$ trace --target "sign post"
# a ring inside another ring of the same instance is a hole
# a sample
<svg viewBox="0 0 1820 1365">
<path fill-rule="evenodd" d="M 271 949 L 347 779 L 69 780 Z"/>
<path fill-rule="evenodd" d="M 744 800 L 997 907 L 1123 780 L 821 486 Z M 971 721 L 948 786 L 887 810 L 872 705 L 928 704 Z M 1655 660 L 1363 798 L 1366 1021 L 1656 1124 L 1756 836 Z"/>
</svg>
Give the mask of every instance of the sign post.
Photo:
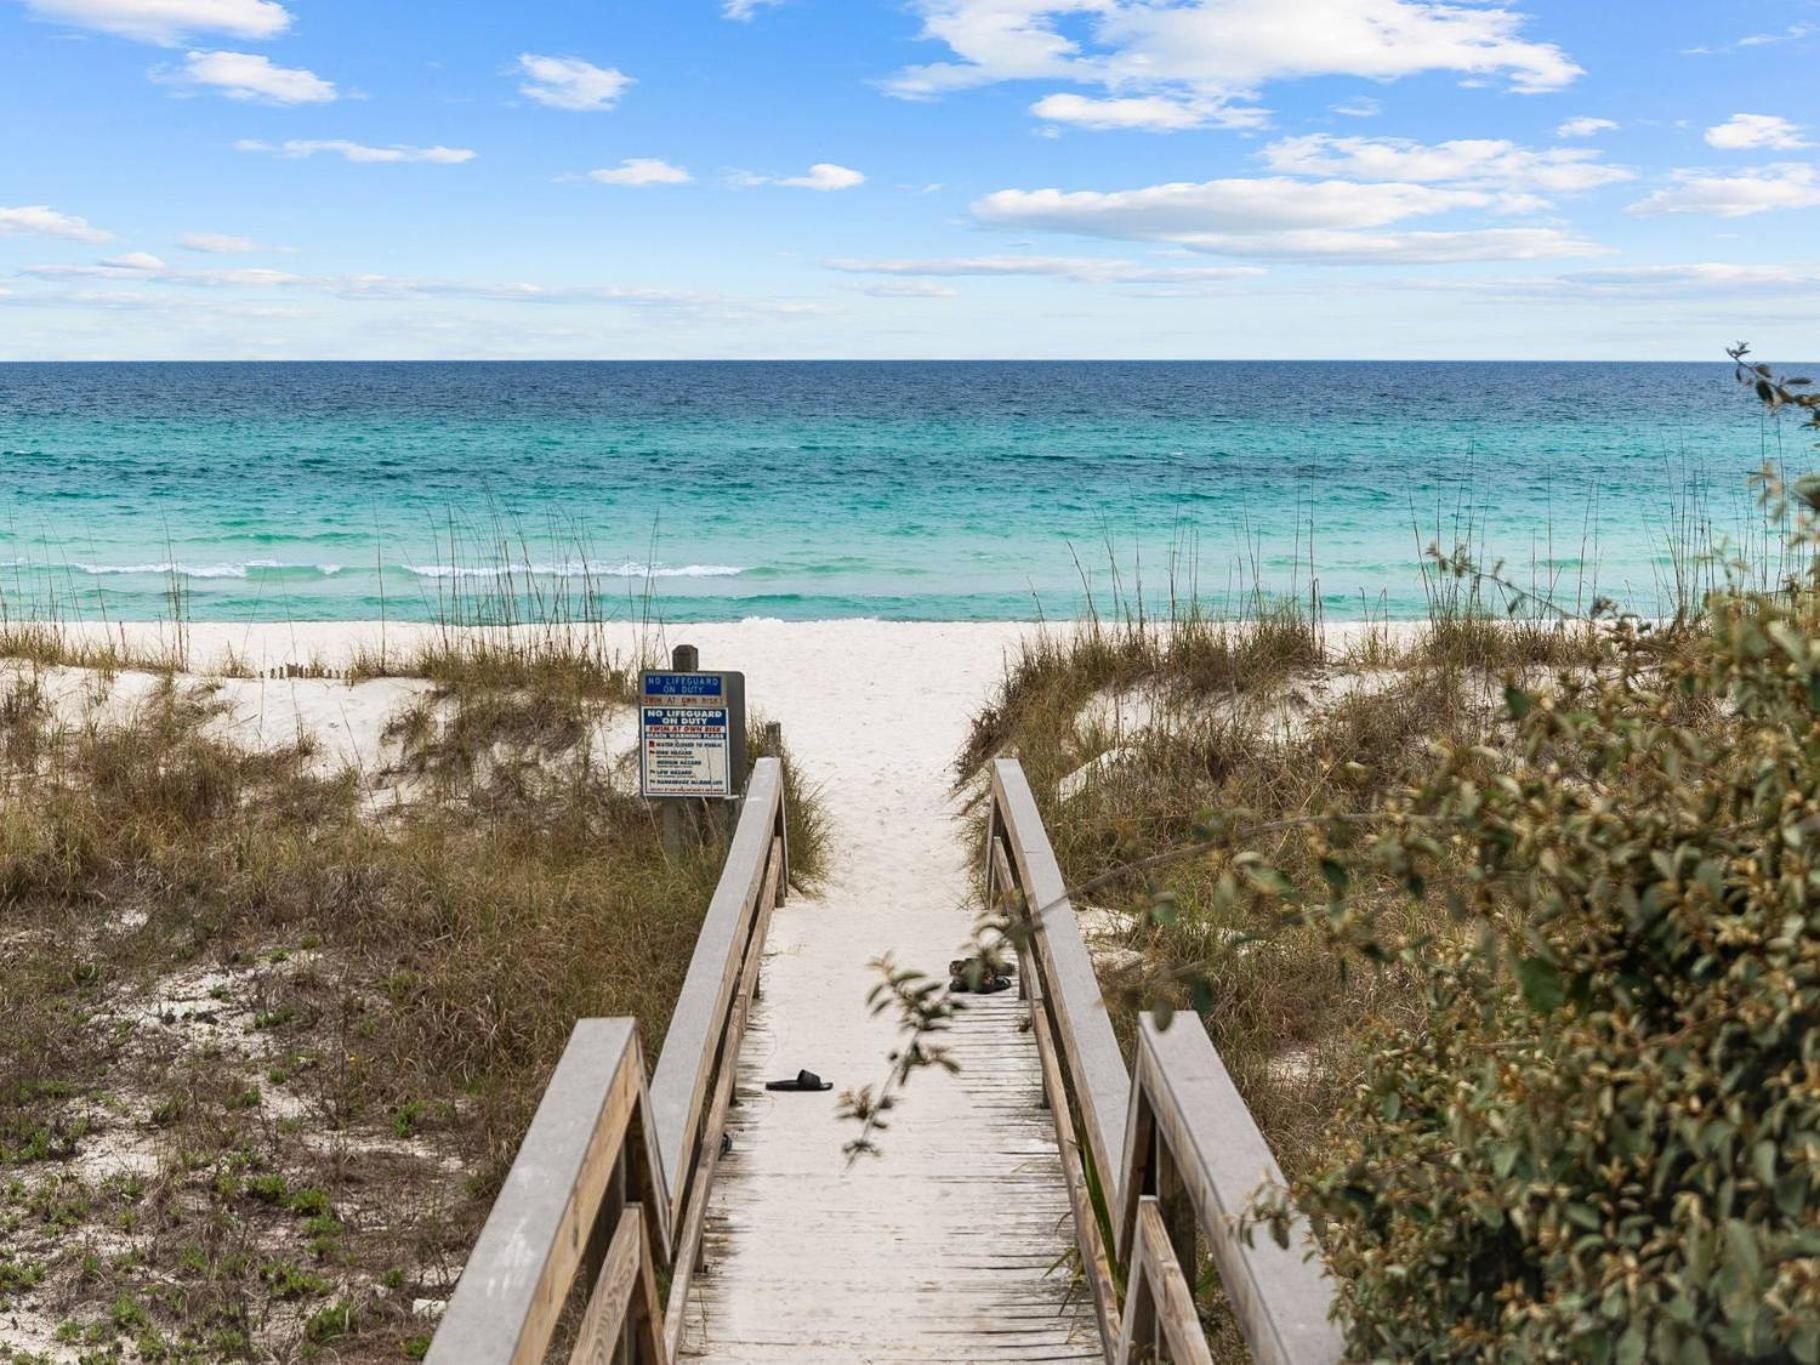
<svg viewBox="0 0 1820 1365">
<path fill-rule="evenodd" d="M 728 811 L 744 785 L 746 761 L 744 675 L 739 672 L 701 672 L 695 647 L 681 644 L 673 650 L 671 670 L 647 670 L 642 675 L 640 711 L 640 794 L 661 803 L 666 852 L 681 851 L 684 809 L 693 801 L 720 803 Z"/>
</svg>

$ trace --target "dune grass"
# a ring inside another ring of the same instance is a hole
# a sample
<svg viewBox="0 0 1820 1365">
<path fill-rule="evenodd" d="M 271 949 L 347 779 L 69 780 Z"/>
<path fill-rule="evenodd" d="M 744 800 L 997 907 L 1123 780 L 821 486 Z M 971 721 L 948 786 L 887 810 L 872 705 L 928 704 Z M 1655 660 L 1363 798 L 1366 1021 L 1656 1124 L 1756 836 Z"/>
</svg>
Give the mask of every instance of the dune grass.
<svg viewBox="0 0 1820 1365">
<path fill-rule="evenodd" d="M 627 675 L 599 654 L 538 645 L 448 645 L 402 662 L 429 682 L 392 722 L 386 773 L 329 768 L 309 741 L 253 752 L 222 738 L 213 684 L 166 670 L 135 707 L 68 715 L 50 701 L 37 654 L 0 675 L 0 1221 L 0 1313 L 27 1313 L 61 1344 L 109 1358 L 401 1360 L 421 1352 L 435 1321 L 412 1306 L 446 1298 L 576 1017 L 634 1014 L 654 1059 L 719 868 L 713 846 L 665 859 L 650 809 L 605 769 L 596 739 L 623 711 Z M 822 852 L 820 815 L 791 772 L 793 874 L 813 878 Z M 394 795 L 376 808 L 369 788 L 382 782 Z"/>
<path fill-rule="evenodd" d="M 1229 895 L 1235 853 L 1256 849 L 1298 885 L 1321 886 L 1326 855 L 1370 836 L 1361 826 L 1295 824 L 1307 816 L 1376 810 L 1417 776 L 1437 741 L 1467 747 L 1498 742 L 1505 679 L 1595 675 L 1615 665 L 1621 648 L 1662 653 L 1678 648 L 1676 632 L 1646 632 L 1626 645 L 1606 626 L 1531 617 L 1501 618 L 1457 598 L 1423 624 L 1326 628 L 1295 601 L 1264 603 L 1250 616 L 1226 621 L 1190 612 L 1162 622 L 1126 615 L 1038 636 L 1010 661 L 999 692 L 977 717 L 956 771 L 964 785 L 997 753 L 1020 758 L 1068 884 L 1102 883 L 1075 907 L 1100 941 L 1101 980 L 1119 1035 L 1127 1042 L 1138 1010 L 1164 1005 L 1198 1012 L 1282 1165 L 1292 1178 L 1314 1167 L 1335 1141 L 1334 1118 L 1357 1086 L 1375 1036 L 1421 1028 L 1425 1011 L 1416 976 L 1391 953 L 1376 967 L 1345 959 L 1322 929 L 1259 913 L 1255 899 Z M 1462 933 L 1439 895 L 1417 902 L 1388 882 L 1359 895 L 1390 945 Z M 1210 1269 L 1201 1288 L 1216 1358 L 1247 1358 Z M 1197 842 L 1212 845 L 1200 854 L 1137 876 L 1119 869 Z M 1259 826 L 1285 826 L 1260 838 L 1246 833 Z"/>
</svg>

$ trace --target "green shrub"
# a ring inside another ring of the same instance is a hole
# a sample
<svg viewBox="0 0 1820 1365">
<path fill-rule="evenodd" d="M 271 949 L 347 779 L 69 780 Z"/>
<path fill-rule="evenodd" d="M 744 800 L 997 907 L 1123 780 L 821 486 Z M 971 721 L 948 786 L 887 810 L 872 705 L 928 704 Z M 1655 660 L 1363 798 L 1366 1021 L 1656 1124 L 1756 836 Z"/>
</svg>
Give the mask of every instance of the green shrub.
<svg viewBox="0 0 1820 1365">
<path fill-rule="evenodd" d="M 1296 1185 L 1295 1198 L 1318 1222 L 1356 1359 L 1643 1362 L 1820 1361 L 1820 839 L 1820 575 L 1776 591 L 1717 594 L 1697 640 L 1645 667 L 1618 626 L 1618 667 L 1560 677 L 1550 688 L 1507 687 L 1508 741 L 1495 747 L 1439 747 L 1426 779 L 1388 809 L 1383 830 L 1360 846 L 1327 850 L 1326 923 L 1338 942 L 1417 966 L 1428 980 L 1429 1026 L 1383 1039 L 1339 1125 L 1338 1150 Z M 1482 934 L 1476 947 L 1381 943 L 1351 888 L 1392 878 L 1414 896 L 1440 897 Z M 1790 539 L 1809 556 L 1820 542 L 1812 515 L 1801 509 Z M 1773 511 L 1783 494 L 1766 476 Z"/>
</svg>

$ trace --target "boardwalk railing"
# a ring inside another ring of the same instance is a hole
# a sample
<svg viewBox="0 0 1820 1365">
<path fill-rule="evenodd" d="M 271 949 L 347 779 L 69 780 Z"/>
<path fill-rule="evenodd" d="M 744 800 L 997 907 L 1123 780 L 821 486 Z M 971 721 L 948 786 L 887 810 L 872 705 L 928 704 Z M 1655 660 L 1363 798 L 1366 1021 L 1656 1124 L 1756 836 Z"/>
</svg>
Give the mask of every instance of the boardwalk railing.
<svg viewBox="0 0 1820 1365">
<path fill-rule="evenodd" d="M 426 1358 L 435 1365 L 522 1365 L 543 1361 L 567 1313 L 573 1328 L 572 1362 L 636 1361 L 641 1365 L 665 1365 L 676 1357 L 749 1008 L 755 993 L 766 928 L 789 883 L 783 784 L 780 761 L 768 757 L 755 763 L 722 876 L 710 903 L 654 1075 L 648 1083 L 635 1019 L 589 1019 L 578 1021 L 442 1319 Z M 659 1279 L 668 1272 L 668 1294 L 660 1298 Z"/>
<path fill-rule="evenodd" d="M 1166 1029 L 1151 1016 L 1140 1018 L 1134 1065 L 1129 1071 L 1115 1038 L 1061 873 L 1023 770 L 1015 759 L 998 759 L 993 766 L 986 873 L 989 898 L 1030 930 L 1012 934 L 1066 1176 L 1081 1260 L 1094 1300 L 1105 1356 L 1117 1365 L 1140 1359 L 1210 1362 L 1192 1293 L 1203 1244 L 1213 1260 L 1246 1341 L 1259 1365 L 1330 1365 L 1342 1356 L 1341 1336 L 1329 1317 L 1332 1294 L 1305 1218 L 1294 1219 L 1286 1249 L 1263 1230 L 1248 1243 L 1236 1222 L 1263 1187 L 1284 1188 L 1283 1175 L 1197 1016 L 1179 1011 Z"/>
</svg>

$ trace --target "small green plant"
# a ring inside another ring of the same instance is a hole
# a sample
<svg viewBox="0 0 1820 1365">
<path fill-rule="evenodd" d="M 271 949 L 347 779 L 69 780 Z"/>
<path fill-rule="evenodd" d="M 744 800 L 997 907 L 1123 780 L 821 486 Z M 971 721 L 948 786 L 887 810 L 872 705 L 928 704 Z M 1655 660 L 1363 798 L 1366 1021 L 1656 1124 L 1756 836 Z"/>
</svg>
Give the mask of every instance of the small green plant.
<svg viewBox="0 0 1820 1365">
<path fill-rule="evenodd" d="M 332 1216 L 320 1215 L 309 1219 L 304 1226 L 308 1249 L 320 1260 L 336 1259 L 341 1251 L 341 1237 L 345 1230 L 344 1225 Z"/>
<path fill-rule="evenodd" d="M 407 1139 L 417 1135 L 425 1109 L 424 1103 L 419 1100 L 409 1100 L 398 1106 L 394 1111 L 392 1121 L 393 1130 L 396 1136 L 402 1139 Z"/>
<path fill-rule="evenodd" d="M 294 1214 L 306 1217 L 315 1217 L 328 1215 L 331 1209 L 330 1200 L 324 1192 L 318 1189 L 306 1187 L 292 1191 L 284 1201 L 286 1208 Z"/>
<path fill-rule="evenodd" d="M 272 1291 L 275 1297 L 288 1300 L 306 1297 L 318 1297 L 328 1293 L 332 1287 L 331 1282 L 314 1272 L 287 1261 L 269 1261 L 260 1267 L 259 1277 Z"/>
<path fill-rule="evenodd" d="M 108 1318 L 115 1330 L 124 1334 L 143 1330 L 151 1326 L 150 1314 L 144 1305 L 130 1293 L 122 1291 L 109 1309 Z"/>
<path fill-rule="evenodd" d="M 354 1307 L 343 1302 L 325 1308 L 310 1316 L 305 1323 L 304 1335 L 307 1341 L 314 1344 L 322 1344 L 355 1332 L 357 1317 Z"/>
<path fill-rule="evenodd" d="M 35 1260 L 20 1260 L 7 1253 L 0 1253 L 0 1302 L 9 1294 L 34 1287 L 44 1281 L 46 1268 L 43 1262 Z"/>
</svg>

